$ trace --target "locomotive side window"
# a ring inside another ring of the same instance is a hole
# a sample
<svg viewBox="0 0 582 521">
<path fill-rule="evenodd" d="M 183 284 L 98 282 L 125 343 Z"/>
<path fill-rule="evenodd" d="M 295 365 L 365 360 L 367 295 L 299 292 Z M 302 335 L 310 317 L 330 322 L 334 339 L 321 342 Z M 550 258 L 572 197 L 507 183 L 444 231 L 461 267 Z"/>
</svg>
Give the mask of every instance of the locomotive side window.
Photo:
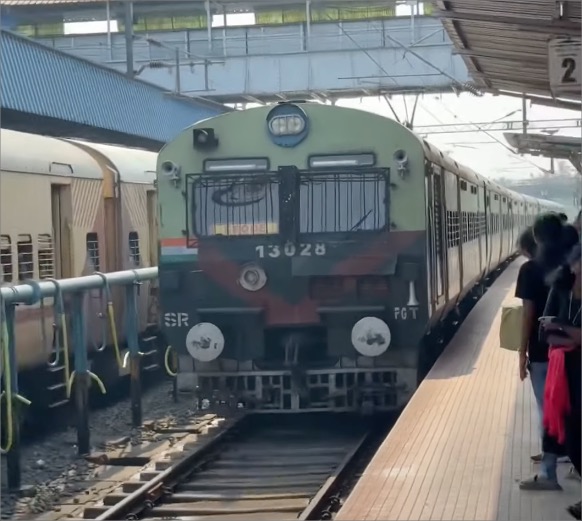
<svg viewBox="0 0 582 521">
<path fill-rule="evenodd" d="M 86 235 L 86 243 L 87 259 L 95 271 L 100 271 L 100 264 L 99 241 L 98 234 L 94 232 L 91 232 Z"/>
<path fill-rule="evenodd" d="M 17 246 L 18 268 L 18 277 L 19 281 L 23 281 L 34 278 L 34 252 L 32 239 L 31 235 L 25 234 L 18 235 Z"/>
<path fill-rule="evenodd" d="M 55 278 L 54 251 L 52 238 L 50 234 L 39 234 L 37 242 L 38 254 L 38 268 L 39 278 L 43 279 L 48 278 Z"/>
<path fill-rule="evenodd" d="M 9 235 L 0 235 L 0 283 L 4 282 L 5 283 L 13 282 L 13 274 L 12 251 L 12 244 L 11 239 Z"/>
<path fill-rule="evenodd" d="M 128 238 L 129 252 L 130 260 L 136 268 L 141 265 L 141 257 L 140 252 L 139 237 L 137 232 L 133 231 L 129 233 Z"/>
</svg>

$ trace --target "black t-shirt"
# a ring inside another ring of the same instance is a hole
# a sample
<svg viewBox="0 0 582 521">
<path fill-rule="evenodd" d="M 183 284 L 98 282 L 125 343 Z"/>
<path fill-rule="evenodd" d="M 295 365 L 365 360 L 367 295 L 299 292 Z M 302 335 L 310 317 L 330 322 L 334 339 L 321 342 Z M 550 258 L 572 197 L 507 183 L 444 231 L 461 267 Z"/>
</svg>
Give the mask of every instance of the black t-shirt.
<svg viewBox="0 0 582 521">
<path fill-rule="evenodd" d="M 549 290 L 544 281 L 544 273 L 541 267 L 533 260 L 529 260 L 521 266 L 518 276 L 515 293 L 516 297 L 524 300 L 533 301 L 535 308 L 535 320 L 532 326 L 528 347 L 528 357 L 531 362 L 548 362 L 548 345 L 540 340 L 538 332 L 538 318 L 544 315 L 544 310 L 548 296 Z"/>
<path fill-rule="evenodd" d="M 544 312 L 545 316 L 554 316 L 558 318 L 561 323 L 577 327 L 581 326 L 581 301 L 572 295 L 571 290 L 560 289 L 553 286 L 548 297 Z"/>
</svg>

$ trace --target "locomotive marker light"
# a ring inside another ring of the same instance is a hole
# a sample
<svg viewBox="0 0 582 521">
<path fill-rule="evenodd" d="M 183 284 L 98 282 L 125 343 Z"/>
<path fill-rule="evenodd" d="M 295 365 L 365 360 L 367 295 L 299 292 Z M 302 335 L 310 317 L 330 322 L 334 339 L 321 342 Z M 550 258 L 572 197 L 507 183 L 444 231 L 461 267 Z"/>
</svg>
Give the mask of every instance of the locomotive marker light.
<svg viewBox="0 0 582 521">
<path fill-rule="evenodd" d="M 273 143 L 282 147 L 295 147 L 305 139 L 309 132 L 309 120 L 304 110 L 296 105 L 284 103 L 274 107 L 268 114 L 266 119 L 267 125 L 267 130 Z"/>
<path fill-rule="evenodd" d="M 399 175 L 401 179 L 403 179 L 408 176 L 409 172 L 409 164 L 408 166 L 409 161 L 408 157 L 405 151 L 401 149 L 399 149 L 394 152 L 393 158 L 397 165 L 398 176 Z"/>
<path fill-rule="evenodd" d="M 257 291 L 263 288 L 267 281 L 267 277 L 265 271 L 259 266 L 255 264 L 248 264 L 243 266 L 239 279 L 239 283 L 246 291 Z"/>
<path fill-rule="evenodd" d="M 215 172 L 262 171 L 267 171 L 269 167 L 269 159 L 262 158 L 252 159 L 234 159 L 216 160 L 208 159 L 204 161 L 204 172 Z"/>
<path fill-rule="evenodd" d="M 361 355 L 368 357 L 376 357 L 382 355 L 388 348 L 391 342 L 391 333 L 387 324 L 381 319 L 374 317 L 364 317 L 357 322 L 352 329 L 351 340 L 354 347 Z"/>
<path fill-rule="evenodd" d="M 166 176 L 174 185 L 174 187 L 178 187 L 180 183 L 181 179 L 179 174 L 181 169 L 179 165 L 171 161 L 164 161 L 161 165 L 161 170 L 162 174 Z"/>
<path fill-rule="evenodd" d="M 365 154 L 345 154 L 337 155 L 315 156 L 311 156 L 309 159 L 309 164 L 310 168 L 322 168 L 363 167 L 371 167 L 375 165 L 376 161 L 375 155 L 371 153 Z"/>
<path fill-rule="evenodd" d="M 218 358 L 224 349 L 224 336 L 218 327 L 211 323 L 205 322 L 197 324 L 190 329 L 186 337 L 186 347 L 190 355 L 196 360 L 202 362 L 211 362 Z"/>
</svg>

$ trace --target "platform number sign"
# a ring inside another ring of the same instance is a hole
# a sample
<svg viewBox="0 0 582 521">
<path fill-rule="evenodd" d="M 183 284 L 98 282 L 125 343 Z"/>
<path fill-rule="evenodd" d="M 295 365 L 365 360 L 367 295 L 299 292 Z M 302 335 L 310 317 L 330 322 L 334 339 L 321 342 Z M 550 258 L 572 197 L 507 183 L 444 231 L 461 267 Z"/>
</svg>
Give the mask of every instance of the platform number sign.
<svg viewBox="0 0 582 521">
<path fill-rule="evenodd" d="M 580 95 L 582 80 L 582 66 L 581 37 L 558 37 L 551 40 L 548 45 L 549 69 L 549 77 L 552 94 L 556 95 L 573 94 Z"/>
</svg>

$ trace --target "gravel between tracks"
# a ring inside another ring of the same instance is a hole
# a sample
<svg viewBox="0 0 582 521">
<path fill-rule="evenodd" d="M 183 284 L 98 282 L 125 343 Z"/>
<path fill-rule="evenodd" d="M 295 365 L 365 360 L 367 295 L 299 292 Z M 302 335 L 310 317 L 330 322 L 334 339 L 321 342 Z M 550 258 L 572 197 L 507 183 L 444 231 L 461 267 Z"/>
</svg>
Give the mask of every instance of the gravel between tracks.
<svg viewBox="0 0 582 521">
<path fill-rule="evenodd" d="M 74 426 L 65 430 L 51 434 L 44 439 L 21 448 L 22 483 L 28 497 L 18 497 L 3 491 L 1 499 L 1 519 L 29 519 L 32 514 L 38 514 L 56 507 L 62 498 L 74 496 L 85 489 L 87 481 L 99 479 L 96 469 L 99 465 L 88 462 L 77 456 L 76 433 Z M 126 399 L 109 407 L 92 412 L 90 417 L 91 443 L 93 450 L 101 452 L 107 449 L 122 448 L 130 444 L 135 445 L 150 441 L 156 441 L 170 438 L 172 434 L 161 434 L 145 428 L 132 428 L 131 421 L 130 401 Z M 184 398 L 178 403 L 174 402 L 171 395 L 172 382 L 163 382 L 145 392 L 143 398 L 143 413 L 144 421 L 159 420 L 168 426 L 175 424 L 186 423 L 197 414 L 191 401 Z"/>
</svg>

